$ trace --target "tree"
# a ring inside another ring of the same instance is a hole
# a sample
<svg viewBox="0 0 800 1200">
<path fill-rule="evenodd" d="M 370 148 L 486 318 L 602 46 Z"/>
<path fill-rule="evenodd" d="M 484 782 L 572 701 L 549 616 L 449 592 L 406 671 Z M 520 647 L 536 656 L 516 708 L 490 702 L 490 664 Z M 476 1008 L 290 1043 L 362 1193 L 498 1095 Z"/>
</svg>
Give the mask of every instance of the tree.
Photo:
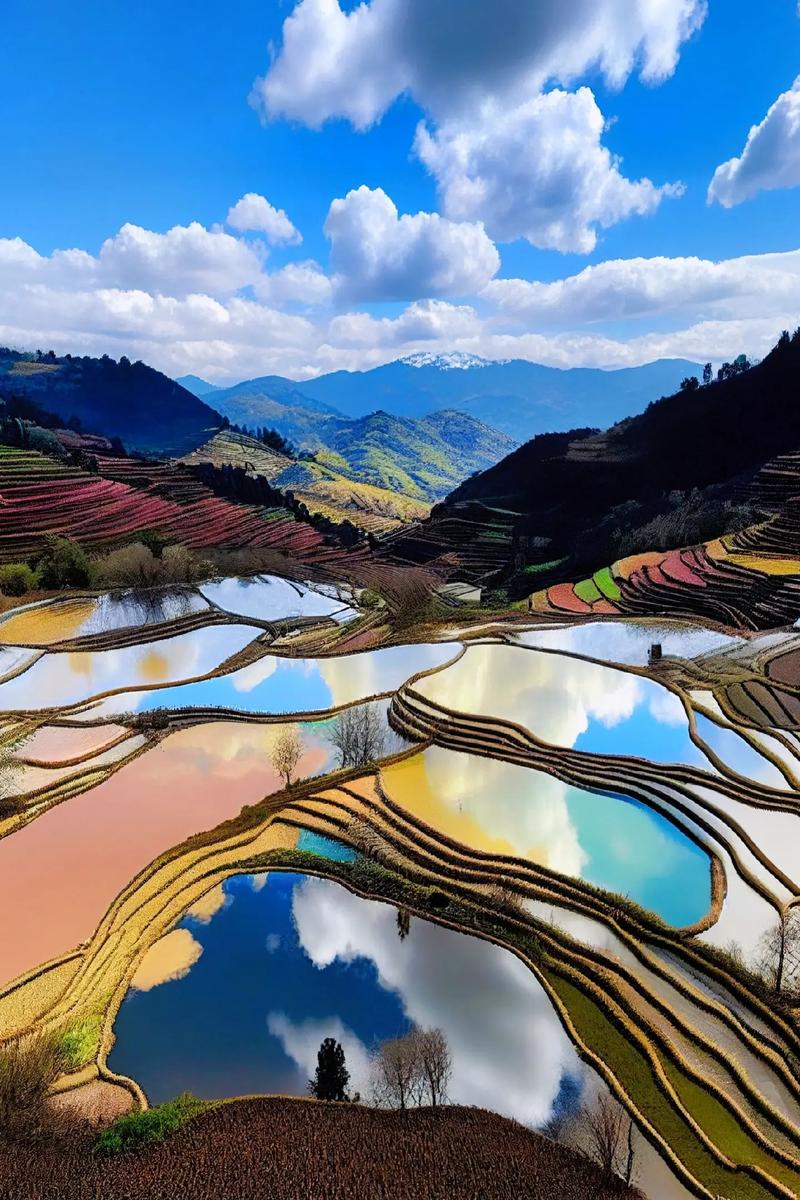
<svg viewBox="0 0 800 1200">
<path fill-rule="evenodd" d="M 419 1103 L 421 1087 L 421 1069 L 416 1040 L 413 1032 L 404 1036 L 383 1042 L 372 1059 L 372 1088 L 374 1101 L 377 1105 L 404 1110 Z"/>
<path fill-rule="evenodd" d="M 689 392 L 697 390 L 700 386 L 699 381 L 696 376 L 689 376 L 691 377 L 686 377 L 681 381 L 680 388 L 681 392 Z"/>
<path fill-rule="evenodd" d="M 704 366 L 703 371 L 703 383 L 706 387 L 711 382 L 713 375 L 713 368 L 711 363 L 707 362 Z"/>
<path fill-rule="evenodd" d="M 435 1028 L 427 1030 L 417 1030 L 416 1035 L 417 1048 L 423 1081 L 423 1093 L 433 1107 L 447 1101 L 447 1090 L 452 1072 L 452 1060 L 446 1039 L 441 1029 Z"/>
<path fill-rule="evenodd" d="M 343 768 L 365 766 L 376 761 L 384 751 L 386 740 L 386 731 L 380 707 L 377 703 L 349 707 L 335 719 L 327 735 L 328 739 L 338 751 L 339 766 Z"/>
<path fill-rule="evenodd" d="M 600 1094 L 591 1107 L 584 1109 L 581 1115 L 588 1152 L 608 1177 L 619 1176 L 630 1182 L 633 1166 L 633 1125 L 625 1110 L 610 1094 Z"/>
<path fill-rule="evenodd" d="M 403 942 L 410 932 L 410 923 L 411 917 L 409 911 L 404 908 L 398 908 L 396 916 L 398 935 Z"/>
<path fill-rule="evenodd" d="M 304 750 L 303 743 L 296 726 L 292 725 L 281 730 L 273 743 L 270 754 L 270 760 L 275 771 L 283 777 L 287 788 L 291 787 L 293 776 Z"/>
<path fill-rule="evenodd" d="M 401 1037 L 382 1042 L 372 1060 L 372 1090 L 375 1103 L 383 1106 L 402 1109 L 428 1104 L 434 1107 L 447 1101 L 447 1090 L 452 1071 L 452 1060 L 444 1033 L 439 1029 L 414 1029 Z"/>
<path fill-rule="evenodd" d="M 317 1065 L 314 1077 L 308 1084 L 309 1093 L 319 1100 L 330 1101 L 345 1101 L 349 1099 L 347 1092 L 350 1076 L 346 1067 L 344 1050 L 336 1039 L 330 1037 L 322 1040 L 317 1057 Z"/>
<path fill-rule="evenodd" d="M 800 986 L 800 911 L 796 908 L 788 908 L 783 911 L 777 924 L 762 935 L 759 948 L 760 952 L 759 968 L 762 975 L 771 985 L 776 996 L 797 991 Z"/>
<path fill-rule="evenodd" d="M 37 565 L 41 583 L 44 588 L 55 589 L 67 586 L 82 587 L 92 584 L 92 570 L 90 562 L 83 548 L 69 538 L 51 535 L 47 538 L 45 553 Z"/>
</svg>

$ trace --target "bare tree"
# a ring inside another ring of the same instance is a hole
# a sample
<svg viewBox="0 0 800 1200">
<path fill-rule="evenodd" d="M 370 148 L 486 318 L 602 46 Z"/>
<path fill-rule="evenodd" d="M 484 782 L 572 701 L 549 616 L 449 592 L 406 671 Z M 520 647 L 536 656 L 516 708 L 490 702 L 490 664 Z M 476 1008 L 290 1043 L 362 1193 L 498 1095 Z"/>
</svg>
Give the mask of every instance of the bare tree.
<svg viewBox="0 0 800 1200">
<path fill-rule="evenodd" d="M 447 1090 L 452 1072 L 452 1061 L 447 1041 L 441 1029 L 416 1030 L 417 1051 L 423 1082 L 423 1094 L 434 1107 L 447 1101 Z"/>
<path fill-rule="evenodd" d="M 408 909 L 398 907 L 396 917 L 398 936 L 403 942 L 410 932 L 410 926 L 411 916 Z"/>
<path fill-rule="evenodd" d="M 581 1115 L 581 1121 L 585 1134 L 586 1147 L 590 1155 L 607 1176 L 620 1176 L 630 1183 L 633 1166 L 633 1128 L 631 1120 L 620 1104 L 610 1094 L 601 1094 L 590 1107 L 584 1109 Z"/>
<path fill-rule="evenodd" d="M 379 1105 L 403 1110 L 419 1103 L 421 1084 L 421 1070 L 416 1040 L 413 1034 L 383 1042 L 379 1047 L 372 1060 L 372 1089 L 374 1102 Z"/>
<path fill-rule="evenodd" d="M 303 753 L 303 743 L 296 727 L 292 725 L 280 730 L 270 750 L 270 761 L 276 772 L 283 776 L 287 788 L 291 787 L 293 774 Z"/>
<path fill-rule="evenodd" d="M 445 1036 L 440 1029 L 414 1029 L 402 1037 L 382 1043 L 372 1059 L 372 1082 L 373 1098 L 377 1104 L 401 1109 L 429 1104 L 433 1106 L 446 1102 L 448 1085 L 452 1074 L 452 1060 Z"/>
<path fill-rule="evenodd" d="M 384 751 L 386 740 L 386 730 L 379 703 L 373 703 L 355 706 L 347 709 L 335 718 L 327 735 L 328 739 L 338 752 L 339 766 L 343 768 L 365 766 L 376 761 Z"/>
<path fill-rule="evenodd" d="M 795 907 L 784 909 L 778 922 L 774 927 L 763 934 L 760 943 L 759 971 L 772 987 L 776 996 L 797 991 L 800 986 L 800 910 Z"/>
</svg>

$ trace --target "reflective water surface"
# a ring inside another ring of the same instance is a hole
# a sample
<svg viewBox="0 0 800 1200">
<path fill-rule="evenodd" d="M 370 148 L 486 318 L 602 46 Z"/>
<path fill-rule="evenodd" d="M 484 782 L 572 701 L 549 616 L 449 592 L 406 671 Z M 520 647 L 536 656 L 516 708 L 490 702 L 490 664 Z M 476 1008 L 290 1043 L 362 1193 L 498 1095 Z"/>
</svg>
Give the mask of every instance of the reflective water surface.
<svg viewBox="0 0 800 1200">
<path fill-rule="evenodd" d="M 626 894 L 674 925 L 693 925 L 710 907 L 710 864 L 706 853 L 662 815 L 622 795 L 599 794 L 571 786 L 545 773 L 489 758 L 450 751 L 436 746 L 383 770 L 386 792 L 417 818 L 459 842 L 483 852 L 524 857 L 558 872 L 579 877 L 614 892 Z"/>
<path fill-rule="evenodd" d="M 273 874 L 226 881 L 223 902 L 207 923 L 189 915 L 178 928 L 196 944 L 174 946 L 175 958 L 161 965 L 168 982 L 129 992 L 115 1023 L 117 1040 L 108 1063 L 119 1072 L 133 1071 L 153 1101 L 189 1088 L 203 1097 L 265 1091 L 304 1095 L 322 1038 L 334 1035 L 344 1046 L 352 1088 L 369 1098 L 369 1055 L 379 1041 L 400 1035 L 412 1026 L 440 1027 L 446 1034 L 453 1060 L 451 1100 L 484 1106 L 540 1127 L 557 1107 L 576 1103 L 585 1072 L 539 984 L 519 960 L 498 947 L 413 918 L 407 939 L 398 939 L 395 908 L 356 897 L 334 882 L 305 876 Z"/>
</svg>

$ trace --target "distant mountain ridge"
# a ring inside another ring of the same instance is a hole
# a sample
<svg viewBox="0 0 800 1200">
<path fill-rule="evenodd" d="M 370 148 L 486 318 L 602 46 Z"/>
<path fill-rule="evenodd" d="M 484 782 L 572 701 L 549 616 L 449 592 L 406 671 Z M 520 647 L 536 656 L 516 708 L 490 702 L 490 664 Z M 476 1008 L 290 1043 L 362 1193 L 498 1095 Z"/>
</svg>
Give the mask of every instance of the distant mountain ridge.
<svg viewBox="0 0 800 1200">
<path fill-rule="evenodd" d="M 250 406 L 250 421 L 266 419 L 259 407 L 271 401 L 289 404 L 293 409 L 311 411 L 320 403 L 344 416 L 357 419 L 379 410 L 401 418 L 419 418 L 444 410 L 459 410 L 521 443 L 540 433 L 585 426 L 603 428 L 642 410 L 648 402 L 676 391 L 682 378 L 700 373 L 700 365 L 684 359 L 663 359 L 642 366 L 612 370 L 549 367 L 523 360 L 489 360 L 461 352 L 442 354 L 423 352 L 365 371 L 338 371 L 309 380 L 293 381 L 280 376 L 267 376 L 212 393 L 214 402 L 231 415 L 225 404 L 236 398 L 240 413 L 245 402 Z"/>
</svg>

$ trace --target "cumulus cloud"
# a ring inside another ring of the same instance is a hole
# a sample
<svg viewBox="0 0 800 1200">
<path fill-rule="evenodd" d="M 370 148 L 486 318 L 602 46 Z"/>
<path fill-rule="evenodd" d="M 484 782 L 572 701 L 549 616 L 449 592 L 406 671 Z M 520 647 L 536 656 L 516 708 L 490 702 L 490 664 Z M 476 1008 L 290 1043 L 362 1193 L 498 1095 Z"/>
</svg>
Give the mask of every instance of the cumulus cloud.
<svg viewBox="0 0 800 1200">
<path fill-rule="evenodd" d="M 316 307 L 329 303 L 333 293 L 332 285 L 328 276 L 313 259 L 297 263 L 290 263 L 279 270 L 263 276 L 256 285 L 255 291 L 258 298 L 279 306 L 295 303 L 310 307 Z"/>
<path fill-rule="evenodd" d="M 241 232 L 254 231 L 263 233 L 270 243 L 296 245 L 302 241 L 302 237 L 283 209 L 277 209 L 270 204 L 264 196 L 252 192 L 246 194 L 230 208 L 226 220 L 228 226 Z"/>
<path fill-rule="evenodd" d="M 500 264 L 498 252 L 480 223 L 454 222 L 433 213 L 400 214 L 392 200 L 381 188 L 373 189 L 362 186 L 331 203 L 324 227 L 331 244 L 331 267 L 337 291 L 347 299 L 392 300 L 467 294 L 480 289 L 496 274 Z"/>
<path fill-rule="evenodd" d="M 596 226 L 608 227 L 631 215 L 653 213 L 664 195 L 680 194 L 677 185 L 655 186 L 649 179 L 629 180 L 621 173 L 619 161 L 600 143 L 606 123 L 590 89 L 582 86 L 575 94 L 558 89 L 536 96 L 517 107 L 504 109 L 489 101 L 469 121 L 451 120 L 432 132 L 424 122 L 418 126 L 415 143 L 417 153 L 436 180 L 446 214 L 456 220 L 482 220 L 492 237 L 505 243 L 523 237 L 536 246 L 568 252 L 591 252 L 597 243 Z"/>
<path fill-rule="evenodd" d="M 800 187 L 800 76 L 790 89 L 780 95 L 770 108 L 761 123 L 751 127 L 742 153 L 717 167 L 708 190 L 708 202 L 717 201 L 727 209 L 750 199 L 760 191 Z"/>
<path fill-rule="evenodd" d="M 547 283 L 517 279 L 492 280 L 481 293 L 503 313 L 529 323 L 563 326 L 674 314 L 738 317 L 756 313 L 785 313 L 800 306 L 800 250 L 782 253 L 748 256 L 716 262 L 692 257 L 663 257 L 608 260 L 566 278 Z"/>
<path fill-rule="evenodd" d="M 706 0 L 540 0 L 502 0 L 491 6 L 479 0 L 373 0 L 344 12 L 338 0 L 300 0 L 284 23 L 282 44 L 265 77 L 256 83 L 252 97 L 265 116 L 294 118 L 317 128 L 330 118 L 345 118 L 361 131 L 376 122 L 399 95 L 408 93 L 430 116 L 434 125 L 419 125 L 415 150 L 437 180 L 447 216 L 462 221 L 482 221 L 493 238 L 508 241 L 523 237 L 540 247 L 587 253 L 595 247 L 597 226 L 609 226 L 633 214 L 652 213 L 664 195 L 680 194 L 680 185 L 655 186 L 649 179 L 629 180 L 621 173 L 620 164 L 601 143 L 605 121 L 588 87 L 571 94 L 551 85 L 571 83 L 590 69 L 599 70 L 610 84 L 620 86 L 636 69 L 647 82 L 661 81 L 675 70 L 681 44 L 703 23 Z"/>
<path fill-rule="evenodd" d="M 255 282 L 262 274 L 265 252 L 260 242 L 247 243 L 220 230 L 209 230 L 196 221 L 186 226 L 175 226 L 165 233 L 155 232 L 127 222 L 117 234 L 104 241 L 96 258 L 81 249 L 57 250 L 50 256 L 42 256 L 19 239 L 0 239 L 0 263 L 5 281 L 20 283 L 38 283 L 55 286 L 129 289 L 174 296 L 185 296 L 196 291 L 216 296 L 229 295 Z"/>
<path fill-rule="evenodd" d="M 418 294 L 395 316 L 376 315 L 349 301 L 348 288 L 365 299 L 378 290 L 380 246 L 353 249 L 334 281 L 316 262 L 295 262 L 269 274 L 247 242 L 211 229 L 191 241 L 200 247 L 198 262 L 188 260 L 187 241 L 171 232 L 133 240 L 155 252 L 93 254 L 74 248 L 43 255 L 19 238 L 0 239 L 0 344 L 68 353 L 138 357 L 175 376 L 190 372 L 224 383 L 272 372 L 298 379 L 338 369 L 366 369 L 411 353 L 460 351 L 489 358 L 522 358 L 554 366 L 632 366 L 661 357 L 683 357 L 703 361 L 766 353 L 783 328 L 794 328 L 800 306 L 800 251 L 744 257 L 715 263 L 695 258 L 614 260 L 552 282 L 492 278 L 495 251 L 489 239 L 476 241 L 487 252 L 485 268 L 477 272 L 474 261 L 460 265 L 454 250 L 465 225 L 419 213 L 405 221 L 381 193 L 376 208 L 389 215 L 390 254 L 394 285 L 418 272 Z M 435 286 L 469 287 L 469 273 L 477 290 L 465 303 L 430 297 Z M 639 320 L 643 331 L 609 334 L 609 324 Z M 452 257 L 431 247 L 432 228 L 445 233 L 439 243 Z M 337 244 L 340 250 L 356 237 L 351 225 Z M 182 259 L 171 277 L 164 262 Z M 236 280 L 252 280 L 230 293 Z M 132 276 L 142 280 L 137 286 L 122 281 Z M 117 234 L 103 245 L 120 242 Z"/>
<path fill-rule="evenodd" d="M 293 913 L 300 943 L 319 968 L 336 961 L 372 960 L 381 985 L 397 994 L 410 1021 L 421 1028 L 440 1027 L 446 1035 L 454 1063 L 449 1095 L 454 1102 L 479 1105 L 538 1127 L 549 1117 L 565 1072 L 581 1077 L 584 1071 L 546 996 L 529 969 L 514 956 L 496 946 L 415 919 L 412 935 L 399 946 L 393 907 L 363 900 L 328 880 L 309 878 L 293 890 Z M 305 1070 L 312 1039 L 273 1018 L 270 1027 Z M 354 1047 L 357 1070 L 361 1070 L 359 1048 Z"/>
<path fill-rule="evenodd" d="M 406 91 L 438 120 L 472 109 L 476 103 L 491 97 L 518 104 L 551 82 L 570 83 L 591 68 L 599 70 L 610 84 L 620 86 L 635 69 L 650 83 L 665 79 L 675 70 L 681 44 L 702 25 L 706 12 L 705 0 L 544 0 L 532 5 L 529 0 L 441 0 L 434 6 L 427 0 L 372 0 L 344 12 L 338 0 L 300 0 L 284 23 L 282 44 L 265 77 L 255 83 L 254 100 L 267 117 L 289 117 L 317 127 L 330 118 L 343 117 L 362 130 L 378 119 L 397 96 Z"/>
</svg>

